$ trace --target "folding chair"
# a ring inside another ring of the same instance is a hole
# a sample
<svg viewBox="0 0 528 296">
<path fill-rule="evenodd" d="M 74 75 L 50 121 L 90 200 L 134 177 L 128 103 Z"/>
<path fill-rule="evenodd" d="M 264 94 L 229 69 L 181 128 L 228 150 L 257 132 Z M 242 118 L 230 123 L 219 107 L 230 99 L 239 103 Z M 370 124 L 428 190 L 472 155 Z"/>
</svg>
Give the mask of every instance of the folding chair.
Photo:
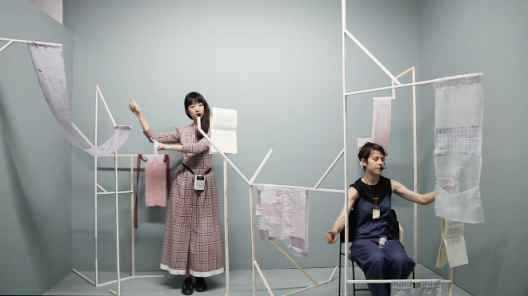
<svg viewBox="0 0 528 296">
<path fill-rule="evenodd" d="M 400 240 L 400 229 L 403 233 L 403 229 L 399 223 L 395 210 L 391 208 L 393 220 L 392 223 L 392 228 L 389 235 L 391 239 Z M 342 249 L 342 247 L 345 242 L 345 228 L 339 233 L 340 241 L 339 264 L 339 282 L 338 295 L 340 295 L 341 281 L 341 257 L 346 255 L 345 254 Z M 351 209 L 349 216 L 349 242 L 354 240 L 355 234 L 355 211 Z M 352 262 L 352 279 L 355 280 L 355 267 L 356 263 L 361 270 L 362 267 L 351 255 L 347 250 L 348 256 L 347 256 Z M 369 290 L 368 288 L 356 288 L 356 284 L 354 282 L 353 287 L 353 295 L 356 296 L 356 291 L 360 291 Z M 413 273 L 414 276 L 414 270 Z"/>
</svg>

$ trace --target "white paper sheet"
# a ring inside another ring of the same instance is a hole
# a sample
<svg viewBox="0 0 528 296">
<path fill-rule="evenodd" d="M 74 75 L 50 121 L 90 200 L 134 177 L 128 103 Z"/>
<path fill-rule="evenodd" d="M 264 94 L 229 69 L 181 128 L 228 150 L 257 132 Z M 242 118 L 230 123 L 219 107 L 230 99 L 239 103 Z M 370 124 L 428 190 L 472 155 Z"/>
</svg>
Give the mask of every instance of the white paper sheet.
<svg viewBox="0 0 528 296">
<path fill-rule="evenodd" d="M 214 143 L 225 153 L 237 154 L 237 139 L 236 135 L 237 121 L 237 110 L 228 109 L 224 109 L 213 107 L 210 120 L 211 124 L 210 128 L 211 132 L 211 138 Z M 219 152 L 210 144 L 210 154 L 216 154 Z"/>
<path fill-rule="evenodd" d="M 468 264 L 468 260 L 466 247 L 465 240 L 463 234 L 464 225 L 463 222 L 457 221 L 453 221 L 442 219 L 442 237 L 443 239 L 441 243 L 437 260 L 437 267 L 442 267 L 448 262 L 450 267 L 453 267 Z"/>
</svg>

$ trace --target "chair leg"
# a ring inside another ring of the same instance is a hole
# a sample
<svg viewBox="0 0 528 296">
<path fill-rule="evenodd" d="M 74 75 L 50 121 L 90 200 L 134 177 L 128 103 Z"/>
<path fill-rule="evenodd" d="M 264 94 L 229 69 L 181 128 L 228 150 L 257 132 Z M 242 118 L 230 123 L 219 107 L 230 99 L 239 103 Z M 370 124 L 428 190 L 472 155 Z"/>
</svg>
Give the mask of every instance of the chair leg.
<svg viewBox="0 0 528 296">
<path fill-rule="evenodd" d="M 352 262 L 352 266 L 353 280 L 355 280 L 355 264 L 353 260 L 351 260 Z M 355 296 L 356 294 L 356 285 L 357 284 L 353 283 L 353 295 Z"/>
</svg>

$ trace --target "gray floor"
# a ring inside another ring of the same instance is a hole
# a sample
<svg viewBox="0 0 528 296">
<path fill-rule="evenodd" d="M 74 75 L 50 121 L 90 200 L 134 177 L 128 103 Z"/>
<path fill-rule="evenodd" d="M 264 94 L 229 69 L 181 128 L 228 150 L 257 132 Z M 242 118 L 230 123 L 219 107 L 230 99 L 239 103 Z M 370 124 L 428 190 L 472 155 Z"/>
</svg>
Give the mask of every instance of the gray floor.
<svg viewBox="0 0 528 296">
<path fill-rule="evenodd" d="M 165 272 L 159 272 L 146 272 L 136 273 L 136 275 L 164 275 L 164 278 L 136 278 L 121 282 L 121 295 L 153 295 L 166 296 L 182 295 L 180 291 L 183 276 L 172 276 Z M 311 281 L 298 269 L 279 269 L 277 270 L 263 270 L 264 275 L 271 287 L 274 295 L 282 295 L 312 285 Z M 43 295 L 110 295 L 109 290 L 117 291 L 117 283 L 97 288 L 72 272 Z M 231 295 L 235 296 L 242 295 L 252 295 L 252 270 L 234 270 L 230 272 Z M 226 284 L 225 274 L 210 278 L 207 279 L 208 291 L 201 293 L 196 292 L 192 295 L 209 296 L 226 296 Z M 337 270 L 332 281 L 326 285 L 297 294 L 303 296 L 338 295 L 338 273 Z M 330 278 L 333 268 L 312 268 L 305 271 L 318 282 L 323 282 Z M 439 275 L 422 265 L 418 263 L 418 274 L 420 278 L 429 279 L 442 279 Z M 115 280 L 116 272 L 99 272 L 99 283 Z M 269 295 L 263 282 L 257 273 L 257 295 Z M 453 290 L 453 296 L 463 296 L 472 295 L 454 285 Z M 442 295 L 448 295 L 448 284 L 442 284 Z M 94 281 L 94 272 L 80 272 Z M 356 268 L 357 279 L 364 279 L 362 271 Z M 356 292 L 356 296 L 370 295 L 368 291 Z M 349 295 L 352 295 L 352 285 L 349 285 Z M 123 273 L 124 278 L 131 274 Z M 361 289 L 367 285 L 359 285 Z M 344 295 L 343 290 L 340 295 Z"/>
</svg>

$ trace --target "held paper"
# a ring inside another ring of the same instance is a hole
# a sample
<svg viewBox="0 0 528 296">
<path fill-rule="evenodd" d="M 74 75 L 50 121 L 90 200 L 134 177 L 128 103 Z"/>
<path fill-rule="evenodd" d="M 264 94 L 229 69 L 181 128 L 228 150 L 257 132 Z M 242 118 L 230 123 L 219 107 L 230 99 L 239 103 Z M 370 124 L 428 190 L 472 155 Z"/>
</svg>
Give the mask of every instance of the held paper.
<svg viewBox="0 0 528 296">
<path fill-rule="evenodd" d="M 453 221 L 442 219 L 442 237 L 443 239 L 440 248 L 437 260 L 437 267 L 443 267 L 447 262 L 452 267 L 468 264 L 467 252 L 463 232 L 464 227 L 463 222 L 457 221 Z"/>
<path fill-rule="evenodd" d="M 236 137 L 237 117 L 237 111 L 230 109 L 224 109 L 213 107 L 210 120 L 211 124 L 210 128 L 211 132 L 211 138 L 214 143 L 218 145 L 222 152 L 226 153 L 230 153 L 234 154 L 237 153 L 237 141 Z M 218 154 L 218 151 L 210 144 L 210 154 Z"/>
</svg>

